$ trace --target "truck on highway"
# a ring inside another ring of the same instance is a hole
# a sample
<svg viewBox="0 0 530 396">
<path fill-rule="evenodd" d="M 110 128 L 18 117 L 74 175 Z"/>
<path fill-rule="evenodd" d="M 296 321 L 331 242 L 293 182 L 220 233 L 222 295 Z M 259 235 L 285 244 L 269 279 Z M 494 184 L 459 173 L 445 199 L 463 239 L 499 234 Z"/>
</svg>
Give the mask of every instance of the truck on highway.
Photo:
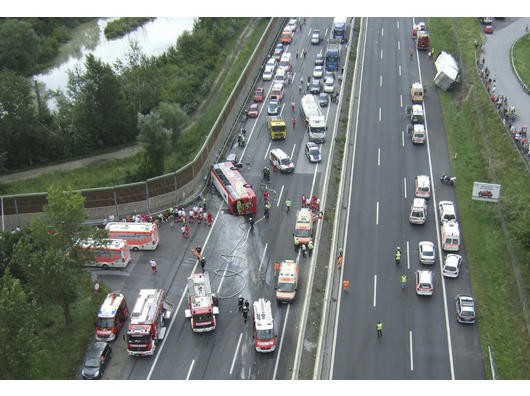
<svg viewBox="0 0 530 396">
<path fill-rule="evenodd" d="M 340 58 L 340 44 L 339 39 L 332 38 L 334 39 L 328 39 L 325 57 L 325 65 L 326 71 L 337 71 L 339 66 Z"/>
<path fill-rule="evenodd" d="M 430 47 L 430 39 L 428 31 L 424 30 L 420 31 L 417 31 L 416 44 L 418 50 L 428 50 Z"/>
<path fill-rule="evenodd" d="M 346 33 L 347 27 L 347 18 L 345 17 L 335 17 L 333 22 L 333 26 L 332 35 L 334 39 L 339 39 L 341 43 L 345 42 L 347 31 Z"/>
<path fill-rule="evenodd" d="M 266 118 L 267 128 L 269 132 L 270 136 L 272 140 L 281 140 L 286 139 L 287 135 L 287 130 L 285 122 L 281 116 L 267 116 Z"/>
<path fill-rule="evenodd" d="M 164 338 L 166 332 L 173 306 L 164 300 L 165 294 L 162 289 L 141 289 L 131 314 L 131 317 L 127 332 L 127 350 L 129 355 L 138 356 L 154 355 L 157 343 Z"/>
<path fill-rule="evenodd" d="M 459 69 L 458 64 L 451 54 L 450 54 L 442 50 L 435 60 L 436 73 L 433 81 L 437 86 L 443 90 L 447 91 L 454 87 L 454 85 L 460 81 L 460 73 Z"/>
<path fill-rule="evenodd" d="M 212 293 L 208 272 L 202 273 L 193 273 L 188 279 L 188 309 L 185 310 L 185 317 L 190 319 L 192 330 L 194 332 L 206 332 L 213 331 L 216 327 L 216 320 L 215 315 L 219 314 L 218 299 L 216 295 Z"/>
<path fill-rule="evenodd" d="M 309 141 L 319 143 L 323 143 L 325 140 L 327 127 L 326 118 L 322 111 L 321 107 L 319 106 L 317 98 L 314 95 L 308 94 L 303 96 L 301 100 L 300 113 L 301 118 L 305 123 L 309 137 Z"/>
</svg>

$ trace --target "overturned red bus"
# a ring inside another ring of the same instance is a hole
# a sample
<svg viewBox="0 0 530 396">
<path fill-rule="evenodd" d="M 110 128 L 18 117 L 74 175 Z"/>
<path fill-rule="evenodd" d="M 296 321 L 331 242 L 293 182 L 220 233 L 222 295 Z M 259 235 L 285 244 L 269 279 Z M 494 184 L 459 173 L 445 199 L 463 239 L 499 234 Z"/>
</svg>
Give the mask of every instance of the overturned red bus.
<svg viewBox="0 0 530 396">
<path fill-rule="evenodd" d="M 254 214 L 257 210 L 257 203 L 256 196 L 250 184 L 248 184 L 240 173 L 237 167 L 231 162 L 225 162 L 212 165 L 211 170 L 211 176 L 212 182 L 215 186 L 223 199 L 227 204 L 231 214 L 238 215 Z"/>
</svg>

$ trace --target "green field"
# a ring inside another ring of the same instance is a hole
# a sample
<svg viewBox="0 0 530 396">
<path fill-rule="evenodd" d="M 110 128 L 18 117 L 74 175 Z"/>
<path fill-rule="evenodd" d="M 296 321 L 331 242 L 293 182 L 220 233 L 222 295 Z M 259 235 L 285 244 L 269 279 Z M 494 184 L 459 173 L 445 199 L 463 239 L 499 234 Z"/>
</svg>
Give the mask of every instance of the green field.
<svg viewBox="0 0 530 396">
<path fill-rule="evenodd" d="M 530 34 L 526 34 L 516 42 L 513 48 L 514 66 L 521 79 L 522 79 L 526 86 L 530 88 Z"/>
</svg>

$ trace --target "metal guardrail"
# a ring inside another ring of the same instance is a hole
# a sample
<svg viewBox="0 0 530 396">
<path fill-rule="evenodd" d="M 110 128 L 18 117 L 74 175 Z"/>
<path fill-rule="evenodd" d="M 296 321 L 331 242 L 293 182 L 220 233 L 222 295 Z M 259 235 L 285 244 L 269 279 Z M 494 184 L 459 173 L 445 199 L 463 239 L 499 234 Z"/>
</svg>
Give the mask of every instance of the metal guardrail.
<svg viewBox="0 0 530 396">
<path fill-rule="evenodd" d="M 241 116 L 252 90 L 255 79 L 248 77 L 258 75 L 257 71 L 261 70 L 278 39 L 286 18 L 271 18 L 269 23 L 236 84 L 200 150 L 192 161 L 176 171 L 140 182 L 101 188 L 78 190 L 85 197 L 85 209 L 89 220 L 104 219 L 111 213 L 118 219 L 132 213 L 152 213 L 166 209 L 179 203 L 186 205 L 198 197 L 205 188 L 210 164 L 218 161 L 226 150 L 231 137 L 239 127 L 237 121 Z M 27 224 L 35 214 L 42 213 L 44 207 L 47 203 L 47 192 L 13 195 L 0 197 L 2 224 L 2 230 L 10 229 Z M 219 142 L 224 142 L 219 150 Z"/>
</svg>

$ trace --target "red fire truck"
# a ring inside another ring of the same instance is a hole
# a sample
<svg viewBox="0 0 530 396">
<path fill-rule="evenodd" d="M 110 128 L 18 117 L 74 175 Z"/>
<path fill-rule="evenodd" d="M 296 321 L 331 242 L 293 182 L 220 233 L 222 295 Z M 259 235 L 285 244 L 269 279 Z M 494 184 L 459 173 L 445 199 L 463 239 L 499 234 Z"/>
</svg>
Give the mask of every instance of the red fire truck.
<svg viewBox="0 0 530 396">
<path fill-rule="evenodd" d="M 165 294 L 162 289 L 141 289 L 131 315 L 131 318 L 127 333 L 127 347 L 129 355 L 138 356 L 153 355 L 155 351 L 157 342 L 163 339 L 165 334 L 173 306 L 164 300 Z"/>
<path fill-rule="evenodd" d="M 190 319 L 193 332 L 204 332 L 213 331 L 216 326 L 216 321 L 215 317 L 219 312 L 218 303 L 218 299 L 212 292 L 208 272 L 202 273 L 193 273 L 188 279 L 188 309 L 185 310 L 185 317 Z"/>
<path fill-rule="evenodd" d="M 274 324 L 274 320 L 272 314 L 271 301 L 260 297 L 253 305 L 254 311 L 253 333 L 255 348 L 257 352 L 267 353 L 272 352 L 276 349 L 276 338 Z"/>
<path fill-rule="evenodd" d="M 113 341 L 116 337 L 128 317 L 129 313 L 124 295 L 120 293 L 109 293 L 107 296 L 98 312 L 96 323 L 96 339 L 99 341 Z"/>
</svg>

